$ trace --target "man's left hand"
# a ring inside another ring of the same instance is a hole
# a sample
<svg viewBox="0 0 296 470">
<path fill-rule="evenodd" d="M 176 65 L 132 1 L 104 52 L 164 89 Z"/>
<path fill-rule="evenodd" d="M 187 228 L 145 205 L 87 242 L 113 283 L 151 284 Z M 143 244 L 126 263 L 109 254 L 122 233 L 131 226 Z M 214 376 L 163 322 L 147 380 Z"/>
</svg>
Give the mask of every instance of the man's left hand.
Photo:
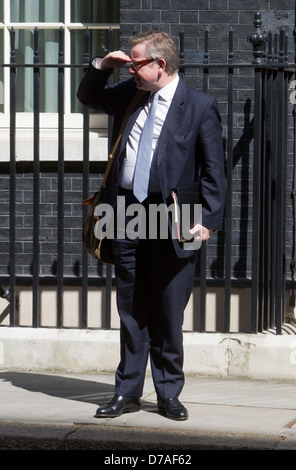
<svg viewBox="0 0 296 470">
<path fill-rule="evenodd" d="M 199 224 L 197 224 L 188 232 L 192 235 L 194 235 L 196 234 L 195 240 L 200 241 L 206 241 L 211 237 L 212 233 L 212 229 L 209 229 Z"/>
</svg>

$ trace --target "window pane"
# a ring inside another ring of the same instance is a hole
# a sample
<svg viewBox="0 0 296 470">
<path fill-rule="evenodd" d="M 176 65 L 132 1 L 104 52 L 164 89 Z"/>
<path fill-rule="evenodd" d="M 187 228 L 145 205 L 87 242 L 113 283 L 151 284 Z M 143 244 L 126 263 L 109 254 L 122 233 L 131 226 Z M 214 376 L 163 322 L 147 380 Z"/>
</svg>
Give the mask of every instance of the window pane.
<svg viewBox="0 0 296 470">
<path fill-rule="evenodd" d="M 62 0 L 11 0 L 11 22 L 31 22 L 35 21 L 40 22 L 63 22 L 64 1 Z"/>
<path fill-rule="evenodd" d="M 64 22 L 64 0 L 10 0 L 11 22 L 46 22 Z M 69 13 L 72 23 L 119 23 L 120 15 L 120 0 L 71 0 L 65 4 L 71 9 Z M 40 67 L 40 112 L 57 112 L 57 68 L 53 67 L 48 68 Z M 33 95 L 34 95 L 33 84 L 34 71 L 32 67 L 17 67 L 17 112 L 32 112 L 34 104 Z M 39 29 L 39 63 L 54 64 L 58 62 L 59 37 L 59 30 Z M 21 30 L 15 29 L 15 36 L 16 62 L 22 64 L 32 64 L 34 57 L 34 30 Z M 90 57 L 97 55 L 105 55 L 109 49 L 108 38 L 109 33 L 108 29 L 90 29 Z M 70 50 L 71 64 L 84 64 L 84 30 L 72 30 L 70 32 Z M 83 71 L 82 69 L 73 67 L 71 71 L 71 89 L 65 91 L 71 95 L 71 112 L 81 112 L 82 107 L 76 97 L 77 90 Z M 114 44 L 110 47 L 119 49 L 119 31 L 114 29 Z M 4 78 L 0 76 L 0 113 L 1 111 L 1 82 Z M 4 4 L 4 0 L 0 0 L 0 6 Z M 0 8 L 0 13 L 3 14 L 3 8 Z"/>
<path fill-rule="evenodd" d="M 109 30 L 90 30 L 90 49 L 89 54 L 91 58 L 95 56 L 103 56 L 108 53 L 109 43 Z M 85 30 L 76 30 L 71 33 L 71 64 L 82 64 L 84 59 L 84 38 Z M 83 73 L 82 69 L 72 68 L 71 71 L 71 98 L 72 108 L 71 112 L 81 112 L 82 106 L 78 101 L 76 97 L 77 90 Z M 113 30 L 114 38 L 114 45 L 111 46 L 115 50 L 119 50 L 119 30 Z"/>
<path fill-rule="evenodd" d="M 3 22 L 3 0 L 0 0 L 0 22 Z"/>
<path fill-rule="evenodd" d="M 57 112 L 57 68 L 40 68 L 40 112 Z M 18 67 L 16 76 L 17 82 L 17 111 L 22 112 L 32 112 L 33 108 L 33 71 L 32 67 Z M 58 39 L 59 32 L 56 30 L 39 30 L 39 63 L 57 63 L 58 59 Z M 34 32 L 31 30 L 16 30 L 15 42 L 16 56 L 16 63 L 33 64 L 34 48 Z"/>
<path fill-rule="evenodd" d="M 120 0 L 71 0 L 71 22 L 94 23 L 119 23 L 120 17 L 119 13 L 120 11 Z"/>
</svg>

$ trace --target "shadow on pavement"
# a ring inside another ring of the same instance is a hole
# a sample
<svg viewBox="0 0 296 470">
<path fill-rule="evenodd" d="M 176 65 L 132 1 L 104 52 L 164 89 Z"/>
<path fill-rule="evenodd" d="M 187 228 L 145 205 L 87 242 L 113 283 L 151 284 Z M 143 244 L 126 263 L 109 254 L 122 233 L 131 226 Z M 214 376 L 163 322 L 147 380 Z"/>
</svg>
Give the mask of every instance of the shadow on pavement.
<svg viewBox="0 0 296 470">
<path fill-rule="evenodd" d="M 89 380 L 81 379 L 59 375 L 49 374 L 51 375 L 37 373 L 15 372 L 6 372 L 0 372 L 0 380 L 9 382 L 15 387 L 21 388 L 33 392 L 40 392 L 54 397 L 70 399 L 85 402 L 97 404 L 98 400 L 104 402 L 114 395 L 114 386 L 109 384 Z"/>
<path fill-rule="evenodd" d="M 62 375 L 46 374 L 27 372 L 6 371 L 0 373 L 0 381 L 10 382 L 15 387 L 21 388 L 30 392 L 37 392 L 60 398 L 74 400 L 94 404 L 100 406 L 108 402 L 114 393 L 114 385 L 107 384 L 102 382 L 76 378 Z M 142 409 L 146 411 L 158 412 L 155 404 L 142 400 Z"/>
</svg>

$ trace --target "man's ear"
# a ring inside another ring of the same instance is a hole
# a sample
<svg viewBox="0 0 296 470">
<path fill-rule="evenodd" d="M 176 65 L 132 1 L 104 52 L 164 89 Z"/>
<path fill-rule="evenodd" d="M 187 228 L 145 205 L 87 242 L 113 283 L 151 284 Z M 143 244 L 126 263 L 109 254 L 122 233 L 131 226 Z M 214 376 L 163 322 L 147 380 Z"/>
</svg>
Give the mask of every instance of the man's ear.
<svg viewBox="0 0 296 470">
<path fill-rule="evenodd" d="M 166 66 L 166 61 L 164 59 L 160 58 L 161 59 L 157 59 L 157 61 L 161 69 L 165 70 Z"/>
</svg>

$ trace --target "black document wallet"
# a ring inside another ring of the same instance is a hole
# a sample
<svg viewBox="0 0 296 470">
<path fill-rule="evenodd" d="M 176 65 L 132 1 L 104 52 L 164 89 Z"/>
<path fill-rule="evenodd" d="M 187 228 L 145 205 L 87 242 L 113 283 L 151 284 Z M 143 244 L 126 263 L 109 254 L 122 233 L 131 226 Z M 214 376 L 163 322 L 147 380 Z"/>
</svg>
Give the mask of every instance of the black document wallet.
<svg viewBox="0 0 296 470">
<path fill-rule="evenodd" d="M 183 242 L 192 240 L 192 236 L 188 231 L 199 222 L 201 225 L 201 215 L 202 209 L 200 201 L 200 182 L 194 182 L 194 183 L 173 189 L 171 194 L 172 196 L 174 208 L 174 218 L 176 233 L 179 241 Z"/>
</svg>

